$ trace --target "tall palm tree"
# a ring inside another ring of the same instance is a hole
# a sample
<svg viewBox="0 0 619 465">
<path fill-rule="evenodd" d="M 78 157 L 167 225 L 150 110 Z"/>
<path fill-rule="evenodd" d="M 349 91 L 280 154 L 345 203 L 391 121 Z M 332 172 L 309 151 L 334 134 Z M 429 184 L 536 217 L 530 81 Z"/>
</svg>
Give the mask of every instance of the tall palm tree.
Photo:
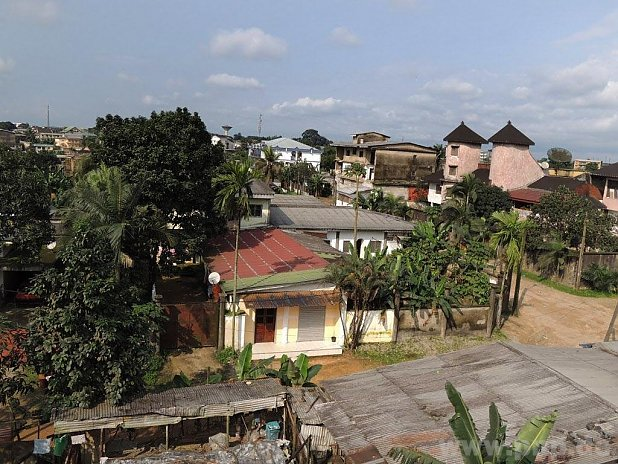
<svg viewBox="0 0 619 465">
<path fill-rule="evenodd" d="M 226 217 L 235 221 L 235 248 L 233 276 L 234 274 L 232 306 L 232 346 L 235 347 L 235 334 L 236 318 L 238 306 L 237 297 L 239 240 L 242 219 L 248 219 L 250 212 L 249 200 L 252 196 L 251 183 L 260 177 L 252 169 L 252 164 L 250 160 L 236 161 L 227 161 L 221 168 L 220 172 L 213 180 L 213 184 L 218 190 L 215 200 L 215 206 Z"/>
<path fill-rule="evenodd" d="M 503 302 L 504 294 L 507 286 L 508 296 L 511 285 L 512 271 L 521 269 L 521 263 L 524 253 L 524 238 L 529 225 L 528 220 L 519 220 L 519 216 L 517 211 L 506 212 L 502 211 L 493 213 L 492 218 L 496 220 L 497 231 L 492 234 L 490 241 L 490 247 L 495 250 L 497 257 L 506 268 L 501 283 L 499 313 L 508 304 Z"/>
<path fill-rule="evenodd" d="M 434 149 L 436 153 L 435 168 L 436 171 L 442 170 L 444 164 L 446 153 L 446 148 L 443 144 L 437 143 L 438 144 L 434 144 L 432 148 Z"/>
<path fill-rule="evenodd" d="M 264 153 L 264 158 L 257 161 L 257 166 L 262 172 L 264 176 L 267 183 L 271 183 L 275 178 L 275 174 L 279 165 L 279 159 L 281 156 L 281 154 L 274 151 L 272 147 L 266 145 L 262 150 L 263 155 Z"/>
<path fill-rule="evenodd" d="M 354 205 L 355 213 L 354 221 L 353 238 L 353 245 L 358 256 L 360 250 L 357 250 L 358 219 L 359 199 L 359 186 L 361 178 L 365 176 L 365 168 L 359 163 L 354 163 L 347 168 L 346 167 L 345 173 L 346 175 L 354 178 L 356 183 L 356 192 Z"/>
<path fill-rule="evenodd" d="M 475 202 L 477 198 L 477 193 L 482 185 L 481 181 L 476 178 L 474 174 L 470 173 L 464 175 L 462 180 L 456 184 L 449 190 L 449 194 L 454 198 L 460 198 L 464 200 L 464 205 L 467 207 Z"/>
<path fill-rule="evenodd" d="M 98 168 L 89 172 L 76 183 L 69 193 L 67 208 L 63 210 L 67 223 L 72 226 L 86 224 L 93 229 L 100 231 L 107 238 L 114 253 L 116 266 L 116 280 L 120 281 L 121 267 L 129 267 L 133 265 L 133 260 L 124 250 L 127 237 L 136 233 L 135 226 L 132 222 L 137 213 L 140 191 L 138 187 L 125 181 L 119 168 L 102 165 Z"/>
<path fill-rule="evenodd" d="M 320 193 L 322 189 L 322 186 L 325 181 L 324 175 L 320 172 L 316 172 L 312 174 L 308 180 L 308 189 L 310 193 L 316 197 L 319 197 Z"/>
</svg>

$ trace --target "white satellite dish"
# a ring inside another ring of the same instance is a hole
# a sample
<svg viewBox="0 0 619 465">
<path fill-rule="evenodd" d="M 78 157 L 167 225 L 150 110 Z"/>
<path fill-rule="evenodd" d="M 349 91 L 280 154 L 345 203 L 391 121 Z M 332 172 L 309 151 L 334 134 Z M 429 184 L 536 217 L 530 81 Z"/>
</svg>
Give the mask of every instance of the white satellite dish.
<svg viewBox="0 0 619 465">
<path fill-rule="evenodd" d="M 213 285 L 217 284 L 219 283 L 221 278 L 220 277 L 219 273 L 215 272 L 213 272 L 209 274 L 208 279 L 209 283 Z"/>
<path fill-rule="evenodd" d="M 57 244 L 55 240 L 54 242 L 51 243 L 46 246 L 48 248 L 46 249 L 53 250 L 56 246 Z"/>
<path fill-rule="evenodd" d="M 544 168 L 544 170 L 549 168 L 549 163 L 545 161 L 540 164 L 540 165 L 543 170 Z"/>
</svg>

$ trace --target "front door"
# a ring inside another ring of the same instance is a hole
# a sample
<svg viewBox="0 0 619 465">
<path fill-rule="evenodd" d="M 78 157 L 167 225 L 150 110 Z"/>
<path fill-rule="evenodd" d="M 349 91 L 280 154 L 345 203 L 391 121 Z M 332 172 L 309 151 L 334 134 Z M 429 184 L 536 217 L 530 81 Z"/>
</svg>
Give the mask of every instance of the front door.
<svg viewBox="0 0 619 465">
<path fill-rule="evenodd" d="M 263 309 L 256 309 L 255 337 L 254 339 L 255 343 L 270 342 L 274 342 L 275 334 L 276 308 L 265 308 Z"/>
</svg>

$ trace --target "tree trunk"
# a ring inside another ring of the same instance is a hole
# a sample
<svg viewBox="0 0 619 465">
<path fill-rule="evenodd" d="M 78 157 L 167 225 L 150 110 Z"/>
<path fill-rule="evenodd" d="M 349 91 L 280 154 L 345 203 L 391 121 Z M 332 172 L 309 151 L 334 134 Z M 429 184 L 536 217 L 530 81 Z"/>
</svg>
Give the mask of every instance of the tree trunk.
<svg viewBox="0 0 619 465">
<path fill-rule="evenodd" d="M 509 268 L 506 273 L 507 275 L 504 292 L 507 296 L 503 298 L 501 313 L 507 313 L 509 309 L 511 290 L 511 286 L 513 275 L 513 268 Z"/>
<path fill-rule="evenodd" d="M 232 306 L 232 347 L 235 348 L 235 335 L 236 325 L 237 303 L 237 293 L 238 271 L 239 246 L 239 242 L 241 223 L 241 217 L 239 214 L 236 231 L 235 246 L 234 269 L 233 299 Z"/>
<path fill-rule="evenodd" d="M 515 283 L 514 299 L 511 313 L 518 317 L 519 309 L 519 298 L 523 264 L 525 255 L 524 251 L 526 239 L 526 232 L 524 230 L 520 246 L 520 259 L 517 267 L 516 284 Z"/>
<path fill-rule="evenodd" d="M 393 340 L 397 343 L 399 329 L 400 315 L 401 298 L 400 293 L 396 291 L 394 297 L 394 332 L 393 330 L 394 335 Z"/>
<path fill-rule="evenodd" d="M 576 273 L 575 286 L 576 290 L 580 288 L 580 284 L 583 262 L 583 257 L 585 249 L 586 241 L 587 217 L 586 213 L 583 226 L 583 233 L 581 243 L 579 249 L 579 256 Z"/>
<path fill-rule="evenodd" d="M 354 222 L 353 241 L 353 245 L 356 251 L 358 256 L 360 256 L 360 250 L 356 250 L 357 246 L 358 213 L 359 201 L 359 176 L 357 176 L 356 183 L 356 199 L 354 209 L 355 207 L 355 218 Z"/>
</svg>

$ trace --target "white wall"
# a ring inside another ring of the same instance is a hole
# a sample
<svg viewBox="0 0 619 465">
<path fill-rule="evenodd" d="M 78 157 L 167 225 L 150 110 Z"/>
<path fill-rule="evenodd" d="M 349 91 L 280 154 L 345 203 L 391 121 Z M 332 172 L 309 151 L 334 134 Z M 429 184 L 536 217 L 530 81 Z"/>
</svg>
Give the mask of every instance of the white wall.
<svg viewBox="0 0 619 465">
<path fill-rule="evenodd" d="M 253 198 L 248 202 L 252 205 L 261 205 L 262 216 L 258 217 L 251 216 L 247 219 L 241 219 L 241 229 L 263 226 L 267 226 L 269 223 L 269 213 L 270 199 Z"/>
<path fill-rule="evenodd" d="M 357 234 L 357 240 L 362 239 L 363 241 L 361 245 L 361 257 L 365 252 L 365 248 L 369 245 L 370 241 L 380 241 L 382 250 L 386 245 L 389 253 L 401 247 L 395 240 L 385 240 L 383 231 L 369 231 L 359 230 Z M 327 232 L 327 239 L 329 242 L 330 246 L 342 252 L 348 252 L 348 250 L 344 248 L 344 241 L 353 241 L 353 230 L 346 230 L 344 231 L 331 231 Z"/>
<path fill-rule="evenodd" d="M 428 193 L 428 202 L 432 205 L 440 205 L 442 202 L 442 195 L 440 192 L 436 194 L 436 190 L 437 184 L 431 183 L 429 184 Z"/>
</svg>

